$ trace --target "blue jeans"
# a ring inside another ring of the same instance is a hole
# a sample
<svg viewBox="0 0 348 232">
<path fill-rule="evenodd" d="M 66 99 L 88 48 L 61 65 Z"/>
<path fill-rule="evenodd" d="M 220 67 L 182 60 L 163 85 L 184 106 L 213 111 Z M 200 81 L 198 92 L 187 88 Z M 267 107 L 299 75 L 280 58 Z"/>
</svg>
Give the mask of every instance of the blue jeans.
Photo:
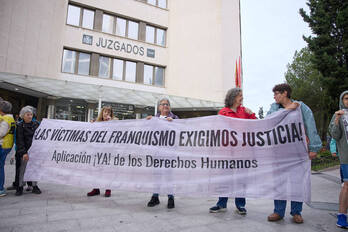
<svg viewBox="0 0 348 232">
<path fill-rule="evenodd" d="M 12 150 L 10 149 L 3 149 L 0 145 L 0 191 L 4 190 L 4 188 L 5 174 L 4 167 L 7 154 Z"/>
<path fill-rule="evenodd" d="M 282 217 L 284 217 L 285 213 L 286 206 L 287 202 L 286 200 L 274 200 L 274 204 L 275 208 L 274 209 L 274 213 L 276 213 Z M 302 210 L 303 202 L 301 202 L 291 201 L 291 210 L 290 214 L 293 216 L 297 214 L 297 215 L 301 215 Z"/>
<path fill-rule="evenodd" d="M 348 164 L 341 164 L 340 167 L 341 180 L 343 180 L 343 182 L 347 182 L 348 180 Z"/>
<path fill-rule="evenodd" d="M 159 197 L 159 194 L 157 193 L 153 193 L 153 197 Z M 174 196 L 170 194 L 169 193 L 168 198 L 174 198 Z"/>
<path fill-rule="evenodd" d="M 235 204 L 237 208 L 241 208 L 240 207 L 244 208 L 246 204 L 246 199 L 244 198 L 235 198 Z M 216 205 L 222 207 L 222 208 L 226 208 L 227 206 L 228 197 L 219 197 L 219 199 Z"/>
</svg>

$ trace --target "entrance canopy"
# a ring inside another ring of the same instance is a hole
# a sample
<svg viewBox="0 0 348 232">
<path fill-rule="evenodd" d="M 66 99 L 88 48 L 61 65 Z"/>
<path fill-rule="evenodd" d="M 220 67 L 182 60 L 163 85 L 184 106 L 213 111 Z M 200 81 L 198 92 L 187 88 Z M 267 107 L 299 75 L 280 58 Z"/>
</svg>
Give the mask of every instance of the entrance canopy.
<svg viewBox="0 0 348 232">
<path fill-rule="evenodd" d="M 165 89 L 163 89 L 163 93 L 156 93 L 147 91 L 130 89 L 100 85 L 90 84 L 71 81 L 48 78 L 36 77 L 24 75 L 18 75 L 6 73 L 0 73 L 0 87 L 5 89 L 38 97 L 59 98 L 69 98 L 82 99 L 91 102 L 98 102 L 99 100 L 109 102 L 115 102 L 143 106 L 154 106 L 161 97 L 168 97 L 171 102 L 171 107 L 176 110 L 217 110 L 224 106 L 222 103 L 203 100 L 169 95 L 165 94 Z"/>
</svg>

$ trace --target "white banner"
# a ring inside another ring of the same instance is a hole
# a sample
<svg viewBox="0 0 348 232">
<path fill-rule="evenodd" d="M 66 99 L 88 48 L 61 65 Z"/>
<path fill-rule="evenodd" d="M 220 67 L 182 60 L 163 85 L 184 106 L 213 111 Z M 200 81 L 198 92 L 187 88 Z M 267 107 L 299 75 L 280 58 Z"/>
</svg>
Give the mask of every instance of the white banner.
<svg viewBox="0 0 348 232">
<path fill-rule="evenodd" d="M 310 202 L 310 165 L 300 108 L 294 111 L 281 110 L 262 120 L 237 119 L 223 116 L 214 116 L 168 121 L 159 118 L 88 123 L 59 120 L 43 120 L 36 132 L 29 153 L 30 158 L 25 175 L 25 180 L 38 181 L 89 187 L 170 194 L 177 194 L 189 196 L 222 196 L 279 199 Z"/>
</svg>

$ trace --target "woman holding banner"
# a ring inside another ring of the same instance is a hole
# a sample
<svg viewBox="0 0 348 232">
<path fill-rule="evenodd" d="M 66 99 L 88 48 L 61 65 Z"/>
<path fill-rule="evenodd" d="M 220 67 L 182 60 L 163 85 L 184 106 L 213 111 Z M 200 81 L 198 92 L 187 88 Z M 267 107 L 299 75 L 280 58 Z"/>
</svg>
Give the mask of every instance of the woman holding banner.
<svg viewBox="0 0 348 232">
<path fill-rule="evenodd" d="M 111 107 L 112 106 L 104 106 L 100 112 L 97 119 L 96 118 L 96 122 L 100 122 L 112 120 L 118 120 L 118 118 L 114 117 L 113 111 Z M 100 195 L 100 189 L 98 188 L 94 188 L 92 191 L 87 193 L 87 196 L 93 196 Z M 110 197 L 111 195 L 111 190 L 106 188 L 104 196 L 106 197 Z"/>
<path fill-rule="evenodd" d="M 238 88 L 233 88 L 228 91 L 225 98 L 225 107 L 220 110 L 218 114 L 229 117 L 247 119 L 257 119 L 255 115 L 251 110 L 247 108 L 242 106 L 243 96 L 242 89 Z M 228 197 L 220 197 L 216 205 L 210 208 L 211 213 L 223 212 L 227 210 L 227 205 Z M 247 211 L 245 208 L 246 200 L 245 198 L 235 198 L 236 212 L 241 215 L 246 215 Z"/>
<path fill-rule="evenodd" d="M 24 120 L 17 124 L 16 137 L 16 148 L 17 146 L 16 156 L 21 160 L 20 165 L 18 179 L 18 185 L 17 190 L 15 195 L 20 197 L 23 193 L 24 180 L 23 180 L 27 164 L 29 160 L 28 150 L 31 146 L 33 137 L 36 130 L 39 126 L 38 121 L 32 119 L 34 115 L 35 109 L 31 106 L 26 106 L 21 109 L 19 116 Z M 32 182 L 33 190 L 32 188 L 32 193 L 41 194 L 41 190 L 37 187 L 37 182 Z"/>
<path fill-rule="evenodd" d="M 158 117 L 164 119 L 168 121 L 172 121 L 174 119 L 179 119 L 179 117 L 171 112 L 170 103 L 169 99 L 165 98 L 163 98 L 159 100 L 157 104 L 157 107 L 159 111 L 156 115 L 156 117 Z M 153 207 L 159 204 L 160 204 L 159 198 L 159 194 L 154 192 L 150 200 L 147 205 L 149 207 Z M 168 195 L 168 199 L 167 208 L 170 209 L 171 209 L 175 207 L 174 200 L 174 196 L 171 194 Z M 148 116 L 147 119 L 151 119 L 152 117 L 153 116 Z"/>
</svg>

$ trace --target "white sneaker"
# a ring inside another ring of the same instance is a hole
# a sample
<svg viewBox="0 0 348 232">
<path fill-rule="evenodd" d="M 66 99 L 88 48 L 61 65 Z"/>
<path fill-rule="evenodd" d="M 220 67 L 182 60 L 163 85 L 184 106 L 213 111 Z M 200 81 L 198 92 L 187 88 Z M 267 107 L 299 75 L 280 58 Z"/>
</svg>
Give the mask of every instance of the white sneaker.
<svg viewBox="0 0 348 232">
<path fill-rule="evenodd" d="M 1 192 L 0 190 L 0 197 L 6 196 L 7 195 L 5 191 L 6 190 L 2 190 Z"/>
</svg>

